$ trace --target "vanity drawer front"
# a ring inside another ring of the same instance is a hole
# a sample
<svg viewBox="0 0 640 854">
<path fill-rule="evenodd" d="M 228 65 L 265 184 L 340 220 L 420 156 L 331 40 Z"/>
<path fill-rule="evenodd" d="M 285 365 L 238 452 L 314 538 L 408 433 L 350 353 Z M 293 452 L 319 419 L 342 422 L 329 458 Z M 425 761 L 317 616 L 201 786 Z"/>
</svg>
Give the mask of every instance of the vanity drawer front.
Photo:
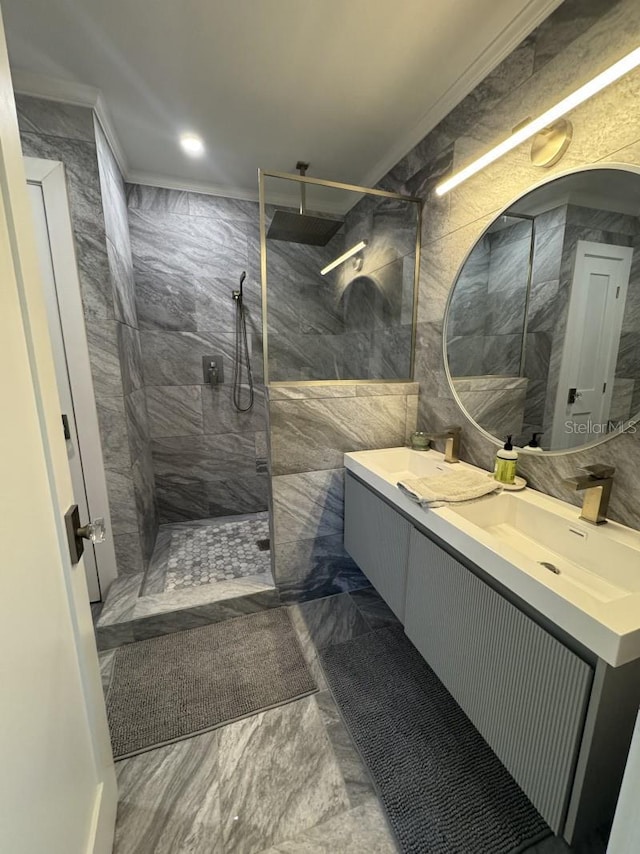
<svg viewBox="0 0 640 854">
<path fill-rule="evenodd" d="M 400 621 L 404 623 L 404 609 L 409 541 L 411 526 L 406 520 L 372 492 L 347 473 L 345 487 L 345 548 Z"/>
<path fill-rule="evenodd" d="M 427 537 L 412 528 L 407 585 L 405 632 L 554 831 L 561 832 L 572 782 L 593 675 L 591 667 Z"/>
</svg>

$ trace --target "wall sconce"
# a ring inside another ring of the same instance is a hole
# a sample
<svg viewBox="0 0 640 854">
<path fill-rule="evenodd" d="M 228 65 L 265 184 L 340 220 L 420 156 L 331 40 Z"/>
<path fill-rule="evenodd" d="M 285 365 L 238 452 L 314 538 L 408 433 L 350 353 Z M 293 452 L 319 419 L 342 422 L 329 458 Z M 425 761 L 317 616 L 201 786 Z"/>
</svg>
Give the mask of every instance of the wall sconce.
<svg viewBox="0 0 640 854">
<path fill-rule="evenodd" d="M 441 196 L 453 189 L 528 139 L 548 130 L 566 114 L 635 68 L 640 64 L 640 46 L 563 99 L 544 113 L 520 127 L 508 138 L 435 188 L 436 195 Z"/>
<path fill-rule="evenodd" d="M 367 240 L 362 240 L 326 266 L 320 271 L 323 276 L 347 260 L 354 255 L 355 255 L 367 246 L 368 242 Z"/>
</svg>

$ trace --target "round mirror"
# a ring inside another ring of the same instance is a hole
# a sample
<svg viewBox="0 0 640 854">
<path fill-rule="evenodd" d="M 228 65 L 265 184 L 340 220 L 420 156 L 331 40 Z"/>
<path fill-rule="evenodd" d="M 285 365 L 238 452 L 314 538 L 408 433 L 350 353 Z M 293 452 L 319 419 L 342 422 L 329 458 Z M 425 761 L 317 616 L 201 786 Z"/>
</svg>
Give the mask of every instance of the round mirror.
<svg viewBox="0 0 640 854">
<path fill-rule="evenodd" d="M 461 405 L 478 426 L 501 441 L 511 433 L 514 443 L 525 448 L 534 440 L 545 451 L 567 451 L 605 439 L 623 429 L 635 429 L 631 423 L 640 413 L 640 172 L 616 166 L 577 171 L 550 181 L 521 197 L 491 223 L 469 254 L 458 275 L 449 299 L 444 336 L 450 382 Z"/>
</svg>

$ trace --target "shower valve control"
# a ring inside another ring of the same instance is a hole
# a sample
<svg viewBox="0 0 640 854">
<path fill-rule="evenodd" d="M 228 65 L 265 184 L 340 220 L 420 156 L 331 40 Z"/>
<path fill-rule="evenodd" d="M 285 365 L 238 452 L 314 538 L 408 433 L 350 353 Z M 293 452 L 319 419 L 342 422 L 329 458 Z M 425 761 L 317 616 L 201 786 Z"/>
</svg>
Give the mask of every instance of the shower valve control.
<svg viewBox="0 0 640 854">
<path fill-rule="evenodd" d="M 211 356 L 202 356 L 204 382 L 213 385 L 222 384 L 224 380 L 223 359 L 221 355 L 215 355 Z"/>
</svg>

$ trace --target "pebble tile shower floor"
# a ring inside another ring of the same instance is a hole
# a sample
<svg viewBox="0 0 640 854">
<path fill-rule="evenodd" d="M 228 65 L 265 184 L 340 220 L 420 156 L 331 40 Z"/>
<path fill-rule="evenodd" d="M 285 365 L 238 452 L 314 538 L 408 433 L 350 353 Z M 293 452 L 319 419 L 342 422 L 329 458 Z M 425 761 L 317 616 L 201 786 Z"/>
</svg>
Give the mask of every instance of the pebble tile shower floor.
<svg viewBox="0 0 640 854">
<path fill-rule="evenodd" d="M 259 548 L 258 541 L 267 539 L 269 535 L 268 519 L 258 518 L 235 522 L 213 527 L 196 527 L 179 529 L 172 534 L 169 552 L 165 589 L 174 590 L 270 572 L 270 552 Z"/>
</svg>

